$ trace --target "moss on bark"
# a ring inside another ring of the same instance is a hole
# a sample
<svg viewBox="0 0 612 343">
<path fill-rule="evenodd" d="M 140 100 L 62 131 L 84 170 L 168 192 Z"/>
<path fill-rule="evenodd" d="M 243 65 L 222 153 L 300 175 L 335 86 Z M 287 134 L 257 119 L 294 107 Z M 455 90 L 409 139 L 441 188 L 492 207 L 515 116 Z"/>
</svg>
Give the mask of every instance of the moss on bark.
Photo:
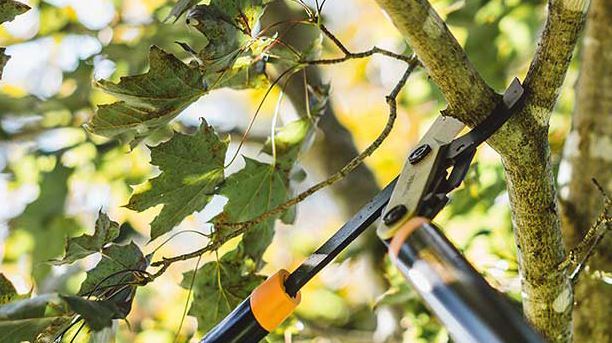
<svg viewBox="0 0 612 343">
<path fill-rule="evenodd" d="M 549 5 L 549 15 L 535 55 L 524 83 L 527 95 L 524 107 L 496 134 L 488 142 L 502 156 L 508 184 L 516 242 L 518 248 L 523 289 L 523 305 L 526 316 L 550 341 L 566 342 L 571 339 L 571 325 L 572 291 L 567 274 L 556 267 L 564 258 L 564 252 L 548 140 L 548 120 L 562 85 L 583 22 L 588 0 L 550 0 Z M 427 68 L 433 81 L 439 86 L 449 104 L 447 113 L 472 126 L 481 121 L 500 99 L 479 75 L 464 52 L 441 19 L 426 0 L 377 0 Z"/>
<path fill-rule="evenodd" d="M 576 86 L 576 105 L 572 121 L 572 129 L 566 141 L 559 180 L 562 203 L 562 222 L 568 251 L 576 246 L 602 210 L 603 202 L 598 190 L 592 185 L 591 178 L 596 178 L 608 193 L 612 195 L 612 104 L 612 26 L 609 21 L 612 16 L 612 3 L 608 0 L 593 0 L 590 8 L 587 27 L 583 42 L 582 61 L 579 80 Z M 610 272 L 612 264 L 612 236 L 608 235 L 604 240 L 600 242 L 579 279 L 575 291 L 574 328 L 575 342 L 608 342 L 612 340 L 612 286 L 601 279 L 601 272 Z"/>
</svg>

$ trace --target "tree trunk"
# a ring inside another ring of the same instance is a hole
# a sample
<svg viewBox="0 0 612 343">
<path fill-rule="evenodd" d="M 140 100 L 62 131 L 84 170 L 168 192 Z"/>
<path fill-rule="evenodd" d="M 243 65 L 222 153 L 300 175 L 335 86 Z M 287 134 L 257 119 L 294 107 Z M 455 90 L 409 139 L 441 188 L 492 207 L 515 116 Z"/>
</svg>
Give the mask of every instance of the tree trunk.
<svg viewBox="0 0 612 343">
<path fill-rule="evenodd" d="M 537 329 L 551 341 L 566 342 L 571 339 L 572 290 L 567 274 L 556 267 L 564 260 L 564 252 L 547 134 L 549 118 L 563 82 L 588 5 L 588 0 L 550 0 L 546 24 L 528 73 L 523 83 L 526 90 L 525 105 L 488 142 L 502 157 L 507 178 L 523 291 L 523 306 L 526 316 Z M 426 0 L 377 0 L 417 54 L 427 69 L 432 79 L 440 88 L 448 102 L 447 114 L 455 117 L 472 126 L 483 120 L 487 114 L 500 100 L 475 69 L 445 24 Z"/>
<path fill-rule="evenodd" d="M 612 27 L 610 21 L 612 17 L 612 3 L 608 0 L 592 0 L 584 42 L 583 53 L 579 80 L 576 86 L 576 106 L 572 121 L 572 129 L 565 143 L 564 156 L 559 176 L 562 204 L 562 222 L 568 250 L 576 246 L 602 210 L 602 196 L 590 180 L 594 177 L 604 188 L 608 194 L 612 193 Z M 575 289 L 574 334 L 576 342 L 610 342 L 612 338 L 612 286 L 602 280 L 601 272 L 609 272 L 612 265 L 612 236 L 608 235 L 596 248 L 580 278 Z"/>
</svg>

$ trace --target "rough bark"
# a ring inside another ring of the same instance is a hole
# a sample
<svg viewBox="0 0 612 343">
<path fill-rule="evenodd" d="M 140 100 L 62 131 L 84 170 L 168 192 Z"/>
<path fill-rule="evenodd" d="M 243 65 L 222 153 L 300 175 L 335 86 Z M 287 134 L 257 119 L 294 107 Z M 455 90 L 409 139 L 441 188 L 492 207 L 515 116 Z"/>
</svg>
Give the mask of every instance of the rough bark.
<svg viewBox="0 0 612 343">
<path fill-rule="evenodd" d="M 568 251 L 576 246 L 602 210 L 602 199 L 600 193 L 592 184 L 591 178 L 595 178 L 604 187 L 608 194 L 612 194 L 612 116 L 612 27 L 610 20 L 612 16 L 612 3 L 608 0 L 592 0 L 583 46 L 580 75 L 576 88 L 576 105 L 572 120 L 572 129 L 565 143 L 564 156 L 559 177 L 559 183 L 561 188 L 562 222 Z M 612 236 L 608 235 L 595 249 L 575 288 L 574 337 L 576 342 L 608 342 L 612 340 L 612 286 L 601 279 L 600 272 L 604 271 L 609 273 L 612 265 Z"/>
<path fill-rule="evenodd" d="M 583 21 L 588 4 L 588 0 L 550 0 L 549 5 L 549 14 L 528 74 L 524 82 L 527 96 L 523 108 L 496 134 L 487 142 L 501 155 L 505 170 L 512 210 L 513 223 L 519 256 L 519 267 L 522 279 L 524 313 L 533 325 L 550 340 L 562 342 L 571 340 L 571 323 L 572 291 L 567 274 L 555 268 L 564 258 L 564 252 L 548 143 L 548 120 L 562 85 Z M 499 96 L 484 82 L 444 23 L 426 0 L 377 0 L 415 51 L 448 101 L 447 113 L 472 126 L 481 121 L 499 100 Z"/>
</svg>

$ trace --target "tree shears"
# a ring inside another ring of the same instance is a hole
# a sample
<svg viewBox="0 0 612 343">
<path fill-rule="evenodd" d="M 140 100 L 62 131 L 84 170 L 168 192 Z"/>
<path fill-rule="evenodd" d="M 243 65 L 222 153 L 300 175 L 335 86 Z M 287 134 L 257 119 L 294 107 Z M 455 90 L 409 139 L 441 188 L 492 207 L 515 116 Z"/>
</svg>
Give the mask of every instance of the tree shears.
<svg viewBox="0 0 612 343">
<path fill-rule="evenodd" d="M 542 338 L 508 302 L 500 293 L 491 287 L 431 221 L 448 202 L 448 193 L 459 186 L 465 177 L 477 148 L 503 125 L 520 106 L 524 91 L 519 81 L 515 79 L 506 91 L 498 106 L 493 109 L 486 119 L 464 135 L 457 137 L 466 126 L 454 118 L 442 116 L 438 117 L 407 159 L 401 174 L 363 207 L 328 240 L 291 273 L 285 270 L 277 272 L 258 287 L 221 322 L 202 339 L 200 343 L 223 342 L 258 342 L 279 325 L 294 311 L 301 299 L 300 289 L 362 233 L 382 216 L 377 231 L 378 236 L 387 246 L 391 260 L 411 284 L 424 302 L 440 320 L 456 342 L 544 342 Z"/>
</svg>

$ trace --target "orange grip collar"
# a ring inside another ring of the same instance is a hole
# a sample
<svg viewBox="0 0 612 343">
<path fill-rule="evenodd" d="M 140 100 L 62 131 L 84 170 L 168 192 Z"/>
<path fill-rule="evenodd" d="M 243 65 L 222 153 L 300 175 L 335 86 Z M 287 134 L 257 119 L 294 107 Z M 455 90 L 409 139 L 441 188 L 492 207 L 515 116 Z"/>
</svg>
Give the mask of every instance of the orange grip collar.
<svg viewBox="0 0 612 343">
<path fill-rule="evenodd" d="M 273 331 L 280 324 L 292 313 L 300 302 L 301 298 L 300 291 L 294 299 L 288 295 L 285 290 L 284 283 L 290 273 L 283 269 L 278 272 L 269 278 L 252 292 L 250 299 L 250 304 L 253 315 L 262 328 L 269 332 Z"/>
<path fill-rule="evenodd" d="M 424 217 L 414 217 L 409 220 L 404 224 L 400 228 L 393 237 L 389 245 L 389 254 L 392 258 L 396 258 L 398 254 L 401 247 L 408 237 L 417 229 L 421 226 L 430 222 L 430 220 Z"/>
</svg>

